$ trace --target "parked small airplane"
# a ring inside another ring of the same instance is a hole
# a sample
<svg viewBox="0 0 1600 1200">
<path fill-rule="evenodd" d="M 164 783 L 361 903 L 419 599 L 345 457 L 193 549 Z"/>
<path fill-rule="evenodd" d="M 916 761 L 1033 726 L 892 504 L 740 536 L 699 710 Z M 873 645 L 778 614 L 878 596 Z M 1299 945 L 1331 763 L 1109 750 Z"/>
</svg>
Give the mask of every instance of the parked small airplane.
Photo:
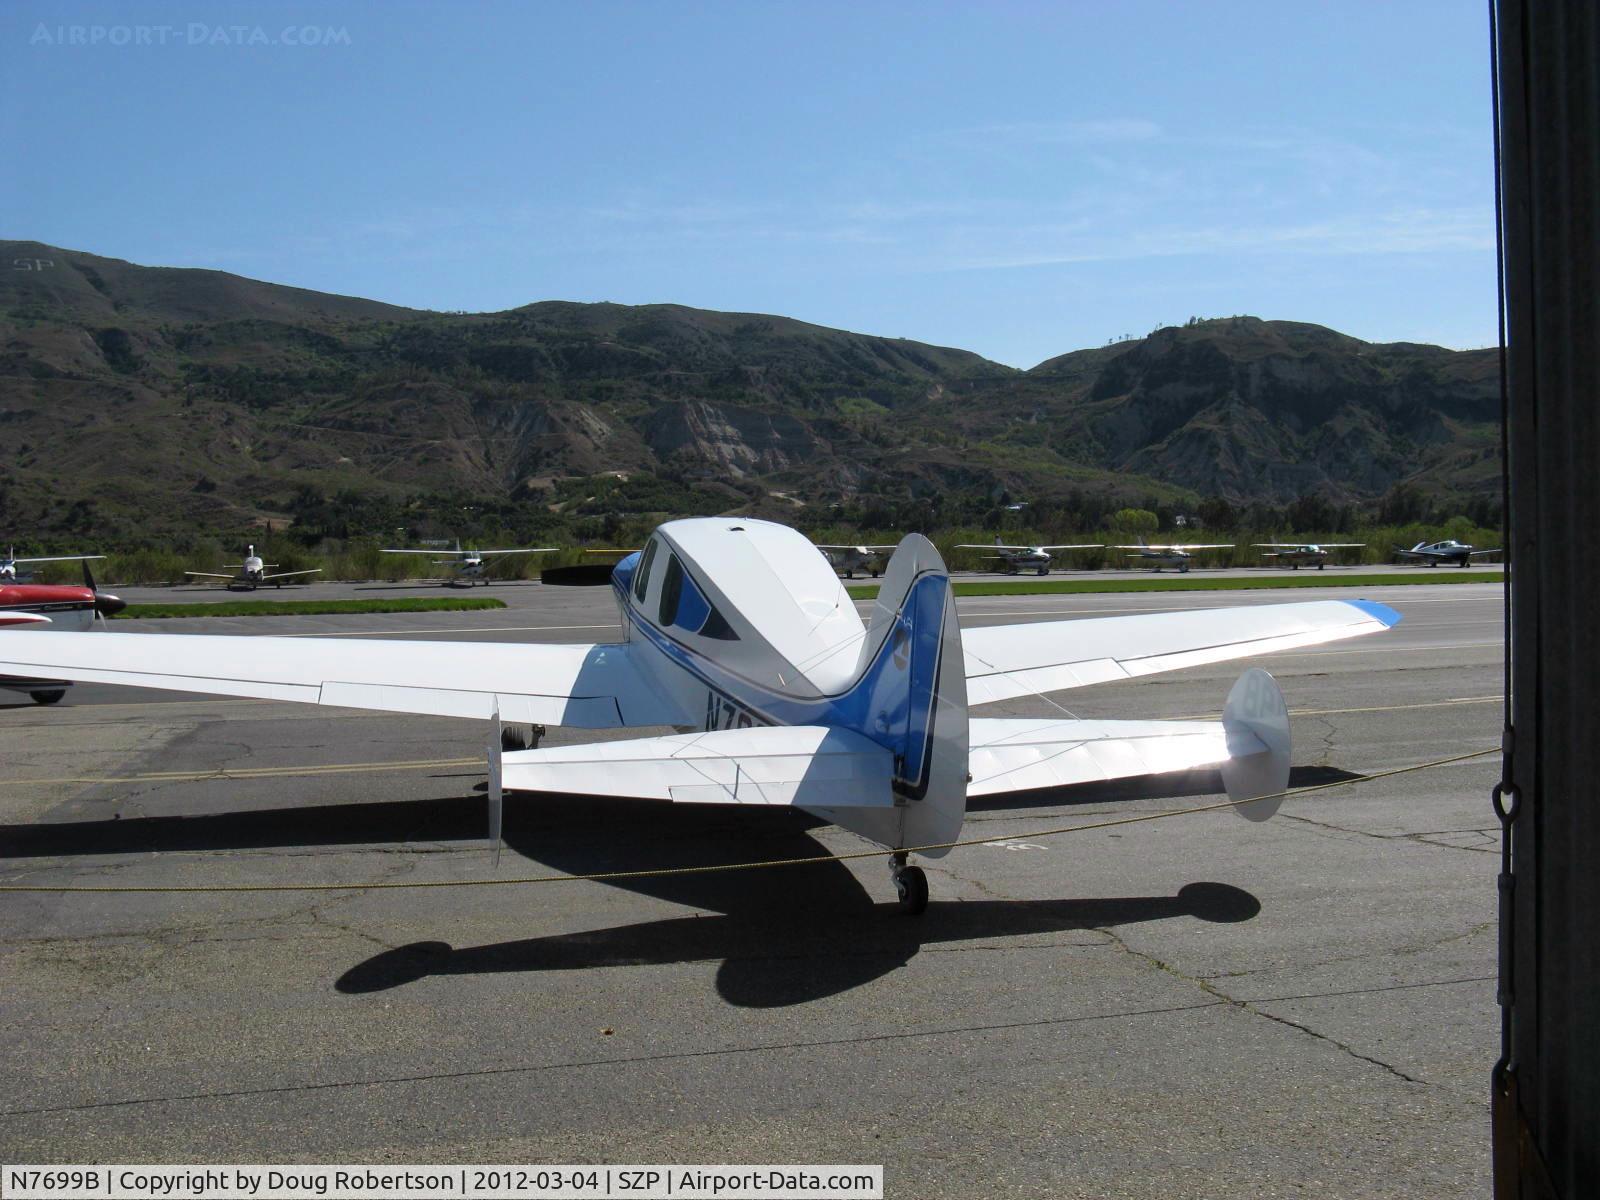
<svg viewBox="0 0 1600 1200">
<path fill-rule="evenodd" d="M 892 553 L 897 547 L 892 545 L 833 545 L 817 544 L 816 548 L 822 552 L 836 571 L 842 571 L 845 578 L 851 579 L 857 570 L 864 570 L 876 579 L 883 571 L 883 555 Z"/>
<path fill-rule="evenodd" d="M 795 806 L 888 848 L 895 887 L 908 912 L 927 906 L 927 880 L 908 854 L 939 858 L 960 835 L 969 797 L 1219 765 L 1229 795 L 1249 819 L 1264 820 L 1276 810 L 1290 770 L 1290 728 L 1284 698 L 1270 674 L 1251 668 L 1233 685 L 1219 721 L 1122 721 L 1034 718 L 969 718 L 969 707 L 1380 632 L 1402 619 L 1380 603 L 1340 600 L 960 628 L 950 578 L 932 543 L 909 534 L 893 554 L 866 622 L 824 556 L 797 531 L 777 524 L 739 518 L 695 518 L 663 524 L 611 572 L 624 640 L 584 645 L 162 634 L 105 634 L 90 641 L 19 630 L 0 634 L 0 671 L 379 710 L 488 719 L 489 838 L 499 850 L 503 790 L 650 798 L 672 803 Z M 674 725 L 678 734 L 503 752 L 502 721 L 590 729 Z"/>
<path fill-rule="evenodd" d="M 1231 544 L 1150 545 L 1141 537 L 1135 545 L 1111 546 L 1107 548 L 1139 552 L 1126 556 L 1140 559 L 1153 565 L 1152 569 L 1159 573 L 1163 566 L 1176 566 L 1181 573 L 1187 573 L 1190 568 L 1193 551 L 1213 549 L 1232 548 Z"/>
<path fill-rule="evenodd" d="M 13 546 L 8 548 L 7 554 L 0 562 L 0 583 L 13 583 L 18 581 L 18 567 L 42 563 L 72 561 L 91 561 L 104 559 L 105 555 L 77 555 L 16 558 Z"/>
<path fill-rule="evenodd" d="M 322 568 L 307 569 L 269 574 L 267 569 L 279 565 L 264 562 L 256 553 L 254 545 L 249 545 L 243 563 L 223 565 L 238 572 L 232 575 L 198 571 L 186 571 L 185 575 L 192 577 L 221 579 L 227 581 L 227 588 L 232 591 L 236 587 L 251 590 L 268 583 L 281 588 L 283 580 L 320 573 Z"/>
<path fill-rule="evenodd" d="M 1100 544 L 1016 545 L 1004 544 L 997 534 L 992 547 L 981 544 L 957 544 L 956 549 L 993 549 L 998 553 L 984 557 L 988 560 L 998 560 L 1001 564 L 1001 572 L 1008 574 L 1018 574 L 1023 568 L 1034 569 L 1039 576 L 1048 575 L 1053 557 L 1057 552 L 1073 550 L 1102 548 Z"/>
<path fill-rule="evenodd" d="M 458 538 L 454 549 L 383 549 L 382 554 L 435 554 L 446 556 L 430 560 L 433 565 L 444 565 L 451 568 L 452 573 L 445 583 L 449 585 L 464 581 L 471 587 L 471 581 L 481 579 L 485 586 L 489 585 L 486 558 L 497 556 L 554 552 L 557 547 L 479 550 L 462 548 Z"/>
<path fill-rule="evenodd" d="M 1394 546 L 1394 554 L 1405 561 L 1419 561 L 1430 567 L 1437 567 L 1441 562 L 1452 563 L 1463 568 L 1469 566 L 1472 558 L 1499 553 L 1500 549 L 1478 550 L 1451 538 L 1431 544 L 1420 542 L 1408 550 Z"/>
<path fill-rule="evenodd" d="M 1262 557 L 1280 559 L 1296 571 L 1301 566 L 1315 566 L 1320 570 L 1324 569 L 1330 550 L 1363 547 L 1362 543 L 1258 543 L 1253 546 L 1264 551 Z"/>
<path fill-rule="evenodd" d="M 87 631 L 103 624 L 105 619 L 123 610 L 127 606 L 120 598 L 97 589 L 86 560 L 83 564 L 84 584 L 64 586 L 0 583 L 0 628 L 27 628 L 57 631 Z M 37 704 L 53 704 L 61 700 L 71 683 L 67 680 L 26 676 L 0 676 L 0 689 L 25 693 Z"/>
</svg>

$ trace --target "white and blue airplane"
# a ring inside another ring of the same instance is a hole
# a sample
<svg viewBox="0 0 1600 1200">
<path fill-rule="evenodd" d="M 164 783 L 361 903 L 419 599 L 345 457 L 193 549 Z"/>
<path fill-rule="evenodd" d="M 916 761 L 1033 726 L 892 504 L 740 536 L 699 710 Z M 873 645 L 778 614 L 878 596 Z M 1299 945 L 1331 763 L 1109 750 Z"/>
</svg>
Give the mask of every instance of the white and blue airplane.
<svg viewBox="0 0 1600 1200">
<path fill-rule="evenodd" d="M 1324 643 L 1388 629 L 1401 615 L 1378 603 L 1344 600 L 960 628 L 948 571 L 927 538 L 907 535 L 889 560 L 878 597 L 864 621 L 825 556 L 799 533 L 779 524 L 727 517 L 669 521 L 616 566 L 610 577 L 625 634 L 617 643 L 570 645 L 106 633 L 90 640 L 29 631 L 0 631 L 0 672 L 491 721 L 489 753 L 490 836 L 497 850 L 504 790 L 660 799 L 665 802 L 795 806 L 886 847 L 903 908 L 918 913 L 927 903 L 927 878 L 908 856 L 940 857 L 961 834 L 968 798 L 1216 765 L 1243 815 L 1260 821 L 1275 812 L 1290 769 L 1290 730 L 1284 698 L 1270 674 L 1247 669 L 1228 695 L 1221 721 L 1123 721 L 970 717 L 970 709 L 1071 688 Z M 620 740 L 503 752 L 502 721 L 590 729 L 672 726 L 677 732 Z"/>
</svg>

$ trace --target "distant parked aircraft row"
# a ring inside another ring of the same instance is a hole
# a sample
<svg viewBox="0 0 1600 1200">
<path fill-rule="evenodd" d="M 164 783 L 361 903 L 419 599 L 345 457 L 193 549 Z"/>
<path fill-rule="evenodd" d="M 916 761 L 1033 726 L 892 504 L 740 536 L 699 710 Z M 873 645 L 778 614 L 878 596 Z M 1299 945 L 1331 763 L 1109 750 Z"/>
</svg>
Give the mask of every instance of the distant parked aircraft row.
<svg viewBox="0 0 1600 1200">
<path fill-rule="evenodd" d="M 1082 544 L 1008 544 L 997 534 L 992 544 L 958 544 L 956 549 L 993 550 L 985 559 L 999 563 L 998 570 L 1012 575 L 1028 571 L 1047 576 L 1056 557 L 1068 551 L 1097 549 L 1117 550 L 1158 572 L 1168 566 L 1187 573 L 1197 552 L 1233 548 L 1233 543 L 1148 544 L 1142 537 L 1133 545 Z M 481 550 L 463 547 L 457 538 L 453 548 L 383 548 L 383 554 L 433 555 L 432 564 L 450 568 L 444 584 L 488 582 L 489 561 L 500 556 L 553 553 L 559 547 L 526 547 Z M 223 564 L 229 573 L 187 570 L 190 578 L 223 580 L 228 588 L 254 589 L 269 584 L 279 587 L 289 580 L 307 581 L 322 568 L 277 572 L 249 545 L 241 563 Z M 816 546 L 843 577 L 852 579 L 858 571 L 876 578 L 884 568 L 882 556 L 893 552 L 893 545 L 820 544 Z M 1263 556 L 1296 570 L 1303 566 L 1325 569 L 1331 551 L 1363 548 L 1365 543 L 1253 543 Z M 1393 547 L 1397 559 L 1436 568 L 1442 562 L 1467 567 L 1473 558 L 1500 553 L 1498 549 L 1479 550 L 1450 538 L 1432 543 L 1420 542 L 1411 548 Z M 16 557 L 12 547 L 0 561 L 0 583 L 13 583 L 19 580 L 19 568 L 44 563 L 104 560 L 101 554 Z M 629 551 L 593 551 L 610 554 Z"/>
</svg>

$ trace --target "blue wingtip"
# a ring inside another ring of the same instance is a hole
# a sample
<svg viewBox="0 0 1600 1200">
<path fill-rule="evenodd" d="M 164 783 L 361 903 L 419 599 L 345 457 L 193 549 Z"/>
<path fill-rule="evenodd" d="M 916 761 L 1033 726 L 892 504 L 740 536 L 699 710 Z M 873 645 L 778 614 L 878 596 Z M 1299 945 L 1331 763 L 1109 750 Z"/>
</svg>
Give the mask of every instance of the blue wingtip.
<svg viewBox="0 0 1600 1200">
<path fill-rule="evenodd" d="M 1345 602 L 1363 611 L 1383 624 L 1387 627 L 1392 627 L 1403 620 L 1403 615 L 1398 611 L 1384 604 L 1367 600 L 1349 600 Z"/>
</svg>

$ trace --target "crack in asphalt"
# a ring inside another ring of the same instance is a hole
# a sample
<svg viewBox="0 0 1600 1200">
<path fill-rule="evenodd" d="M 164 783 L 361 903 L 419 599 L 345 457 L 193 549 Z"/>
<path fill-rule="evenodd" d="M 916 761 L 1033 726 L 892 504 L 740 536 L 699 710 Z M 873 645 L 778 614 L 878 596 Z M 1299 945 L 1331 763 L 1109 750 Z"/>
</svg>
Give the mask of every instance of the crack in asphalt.
<svg viewBox="0 0 1600 1200">
<path fill-rule="evenodd" d="M 1347 827 L 1286 812 L 1278 814 L 1285 820 L 1308 825 L 1331 832 L 1353 835 L 1387 842 L 1410 841 L 1417 844 L 1476 853 L 1499 854 L 1498 827 L 1490 826 L 1467 830 L 1443 831 L 1450 833 L 1478 833 L 1494 844 L 1479 846 L 1462 845 L 1432 840 L 1440 834 L 1433 832 L 1383 833 Z"/>
<path fill-rule="evenodd" d="M 1215 998 L 1217 1002 L 1290 1028 L 1333 1046 L 1352 1058 L 1371 1064 L 1408 1083 L 1432 1086 L 1425 1080 L 1411 1076 L 1393 1065 L 1358 1051 L 1348 1044 L 1299 1022 L 1272 1013 L 1256 1006 L 1276 1001 L 1274 997 L 1244 1000 L 1231 996 L 1206 978 L 1188 975 L 1166 961 L 1131 946 L 1113 929 L 1104 928 L 1100 931 L 1105 933 L 1113 944 L 1131 956 L 1146 962 L 1172 977 L 1194 985 L 1207 995 Z"/>
</svg>

